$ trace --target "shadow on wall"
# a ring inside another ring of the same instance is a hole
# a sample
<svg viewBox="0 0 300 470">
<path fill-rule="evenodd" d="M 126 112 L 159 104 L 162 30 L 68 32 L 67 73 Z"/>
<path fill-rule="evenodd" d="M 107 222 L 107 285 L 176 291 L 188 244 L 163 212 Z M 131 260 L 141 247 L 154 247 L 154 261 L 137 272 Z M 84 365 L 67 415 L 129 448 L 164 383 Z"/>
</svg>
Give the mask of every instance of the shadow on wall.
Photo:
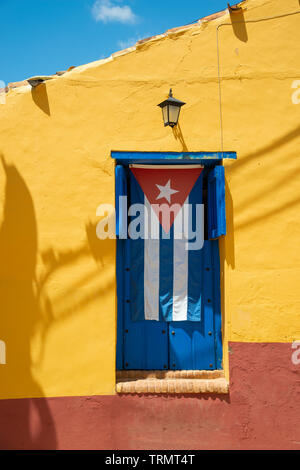
<svg viewBox="0 0 300 470">
<path fill-rule="evenodd" d="M 110 270 L 111 265 L 115 263 L 115 239 L 99 240 L 96 235 L 96 223 L 88 222 L 85 227 L 86 235 L 86 241 L 74 249 L 60 250 L 51 247 L 41 253 L 41 257 L 45 267 L 45 272 L 38 278 L 36 288 L 39 305 L 44 305 L 41 308 L 41 314 L 43 317 L 43 325 L 40 329 L 41 341 L 40 352 L 38 360 L 39 364 L 43 361 L 46 342 L 46 338 L 52 328 L 63 322 L 72 316 L 80 315 L 85 307 L 98 299 L 109 289 L 113 289 L 115 284 L 114 271 Z M 77 262 L 86 257 L 92 257 L 96 263 L 96 269 L 86 273 L 77 280 L 72 282 L 69 286 L 65 286 L 61 294 L 57 294 L 54 300 L 55 306 L 54 308 L 47 294 L 47 283 L 56 275 L 65 268 L 71 267 L 73 263 Z M 98 277 L 99 282 L 90 289 L 87 285 Z"/>
<path fill-rule="evenodd" d="M 226 209 L 226 231 L 227 233 L 225 238 L 223 237 L 221 238 L 221 242 L 224 246 L 225 250 L 224 249 L 227 264 L 233 269 L 235 269 L 235 256 L 234 233 L 234 224 L 233 201 L 230 189 L 226 178 L 225 183 L 225 195 L 226 201 L 225 199 Z"/>
<path fill-rule="evenodd" d="M 0 324 L 1 335 L 7 346 L 7 364 L 1 367 L 1 390 L 9 392 L 12 388 L 17 390 L 20 383 L 27 390 L 31 390 L 34 396 L 43 396 L 43 391 L 32 375 L 31 364 L 30 341 L 37 325 L 39 310 L 36 295 L 34 291 L 36 262 L 37 258 L 37 227 L 33 202 L 28 187 L 16 168 L 12 165 L 8 165 L 2 156 L 2 163 L 6 178 L 5 197 L 3 221 L 0 231 L 0 303 L 1 307 Z M 5 400 L 0 400 L 0 413 L 1 417 L 0 436 L 0 445 L 2 449 L 19 448 L 56 448 L 56 435 L 51 413 L 46 400 L 32 400 L 28 399 L 19 401 L 15 409 L 18 414 L 18 429 L 10 429 L 12 421 L 6 414 Z"/>
<path fill-rule="evenodd" d="M 238 170 L 245 168 L 254 161 L 262 162 L 266 159 L 270 158 L 272 152 L 281 148 L 293 141 L 300 138 L 300 127 L 299 125 L 293 129 L 293 130 L 270 142 L 267 145 L 247 154 L 237 161 L 231 166 L 226 169 L 227 175 L 229 176 L 233 174 Z M 237 201 L 235 205 L 235 217 L 241 216 L 244 210 L 248 209 L 256 203 L 260 201 L 269 194 L 278 190 L 278 188 L 283 187 L 283 183 L 288 184 L 297 174 L 293 168 L 289 171 L 284 171 L 282 178 L 280 172 L 278 172 L 278 178 L 270 183 L 263 186 L 261 190 L 254 195 L 252 194 L 242 202 Z M 286 210 L 286 209 L 294 206 L 300 204 L 300 198 L 297 193 L 294 198 L 284 202 L 280 205 L 277 205 L 270 209 L 267 207 L 263 213 L 259 212 L 254 216 L 249 218 L 244 222 L 236 223 L 234 227 L 235 231 L 244 229 L 256 223 L 267 219 Z M 225 201 L 230 204 L 230 200 Z"/>
<path fill-rule="evenodd" d="M 176 140 L 180 140 L 179 141 L 182 146 L 182 152 L 187 152 L 188 150 L 186 143 L 183 136 L 179 122 L 178 123 L 178 124 L 172 128 L 172 131 L 174 136 Z"/>
<path fill-rule="evenodd" d="M 31 92 L 33 100 L 38 107 L 46 114 L 50 117 L 50 109 L 47 91 L 46 84 L 42 83 L 37 86 L 33 88 L 32 88 Z"/>
<path fill-rule="evenodd" d="M 50 408 L 51 399 L 30 397 L 45 397 L 44 391 L 34 376 L 33 369 L 42 365 L 47 337 L 53 326 L 71 317 L 81 314 L 83 309 L 90 303 L 98 300 L 102 292 L 114 287 L 114 272 L 110 267 L 114 263 L 115 249 L 115 240 L 99 240 L 96 235 L 96 224 L 90 222 L 85 225 L 86 239 L 77 248 L 58 251 L 52 247 L 40 253 L 45 268 L 39 279 L 36 272 L 38 251 L 38 237 L 37 224 L 32 197 L 26 183 L 14 165 L 8 164 L 1 156 L 6 182 L 2 224 L 0 228 L 0 303 L 1 307 L 0 322 L 1 339 L 5 341 L 7 348 L 7 364 L 0 367 L 1 396 L 25 397 L 17 400 L 14 409 L 14 416 L 10 415 L 12 407 L 6 405 L 7 400 L 0 400 L 0 449 L 55 449 L 57 445 L 56 429 Z M 51 277 L 84 257 L 92 257 L 95 262 L 95 268 L 64 288 L 63 292 L 53 300 L 47 296 L 47 283 Z M 31 342 L 37 334 L 39 338 L 40 348 L 34 362 L 31 353 Z M 14 428 L 16 421 L 18 415 L 18 431 Z M 88 288 L 89 281 L 93 281 L 92 287 Z M 74 299 L 74 292 L 78 293 Z"/>
<path fill-rule="evenodd" d="M 230 17 L 232 24 L 233 30 L 236 37 L 240 40 L 244 42 L 248 42 L 248 36 L 246 26 L 243 9 L 242 8 L 238 10 L 229 10 Z"/>
</svg>

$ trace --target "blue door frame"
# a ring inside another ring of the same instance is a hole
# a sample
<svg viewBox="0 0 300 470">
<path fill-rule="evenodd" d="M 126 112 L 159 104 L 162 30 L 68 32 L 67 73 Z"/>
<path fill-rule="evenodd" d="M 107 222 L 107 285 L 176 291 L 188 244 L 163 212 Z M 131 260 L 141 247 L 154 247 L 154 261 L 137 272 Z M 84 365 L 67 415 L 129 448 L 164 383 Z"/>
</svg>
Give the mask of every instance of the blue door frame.
<svg viewBox="0 0 300 470">
<path fill-rule="evenodd" d="M 201 322 L 160 322 L 154 321 L 132 322 L 130 316 L 130 287 L 129 283 L 130 275 L 130 239 L 117 239 L 117 365 L 117 370 L 128 369 L 142 370 L 191 369 L 222 369 L 221 303 L 220 298 L 220 270 L 219 247 L 218 239 L 211 239 L 205 241 L 202 251 L 202 285 L 198 285 L 203 292 L 204 301 L 203 306 L 203 318 Z M 116 158 L 116 163 L 127 168 L 131 162 L 162 164 L 166 162 L 179 164 L 200 163 L 210 170 L 206 179 L 210 187 L 219 175 L 224 178 L 224 168 L 220 167 L 216 170 L 223 158 L 236 158 L 235 152 L 210 153 L 204 152 L 182 153 L 178 154 L 174 152 L 165 153 L 159 152 L 112 152 L 112 158 Z M 225 234 L 224 222 L 225 218 L 225 195 L 215 185 L 208 198 L 207 205 L 212 208 L 208 222 L 208 233 L 210 238 L 216 238 Z M 220 210 L 215 210 L 216 204 L 220 204 Z M 116 187 L 116 197 L 119 192 Z"/>
</svg>

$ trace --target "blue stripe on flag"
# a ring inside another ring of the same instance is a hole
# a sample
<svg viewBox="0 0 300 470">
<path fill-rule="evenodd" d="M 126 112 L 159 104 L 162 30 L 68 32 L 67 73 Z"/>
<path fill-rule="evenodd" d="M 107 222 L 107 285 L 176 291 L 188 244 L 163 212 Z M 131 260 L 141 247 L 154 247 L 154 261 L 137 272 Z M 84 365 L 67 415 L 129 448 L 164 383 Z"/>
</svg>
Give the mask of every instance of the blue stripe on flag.
<svg viewBox="0 0 300 470">
<path fill-rule="evenodd" d="M 164 239 L 162 236 L 163 230 L 160 224 L 160 268 L 159 277 L 160 281 L 159 286 L 159 296 L 160 321 L 172 321 L 173 303 L 173 247 L 174 229 L 174 225 L 172 225 L 169 235 L 170 235 L 169 239 Z"/>
<path fill-rule="evenodd" d="M 201 321 L 202 287 L 201 289 L 202 281 L 202 271 L 201 267 L 203 266 L 203 249 L 197 250 L 189 250 L 188 261 L 188 310 L 187 321 Z M 194 232 L 196 228 L 196 204 L 202 204 L 203 170 L 189 195 L 189 202 L 192 206 L 192 219 L 193 223 L 192 226 Z"/>
<path fill-rule="evenodd" d="M 131 315 L 132 321 L 140 321 L 145 319 L 144 304 L 144 240 L 140 238 L 134 240 L 130 239 L 130 276 L 131 280 L 130 285 L 131 311 Z M 130 171 L 130 204 L 144 204 L 144 194 L 134 176 Z M 135 218 L 134 216 L 129 219 Z"/>
</svg>

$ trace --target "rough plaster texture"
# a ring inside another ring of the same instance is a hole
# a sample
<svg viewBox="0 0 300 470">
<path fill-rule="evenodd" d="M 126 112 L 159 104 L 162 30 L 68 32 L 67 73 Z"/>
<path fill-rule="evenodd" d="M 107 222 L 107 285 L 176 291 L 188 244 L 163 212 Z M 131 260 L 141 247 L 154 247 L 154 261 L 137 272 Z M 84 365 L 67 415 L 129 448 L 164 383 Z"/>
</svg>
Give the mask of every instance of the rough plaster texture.
<svg viewBox="0 0 300 470">
<path fill-rule="evenodd" d="M 292 101 L 294 80 L 299 80 L 299 16 L 299 0 L 247 0 L 241 13 L 223 15 L 139 44 L 130 51 L 93 64 L 76 68 L 31 90 L 28 86 L 10 89 L 4 104 L 0 104 L 0 246 L 0 337 L 7 345 L 7 365 L 0 365 L 0 398 L 16 398 L 107 395 L 115 394 L 116 303 L 115 298 L 115 240 L 100 241 L 95 237 L 96 211 L 99 203 L 114 203 L 114 170 L 110 150 L 171 151 L 216 151 L 221 149 L 220 104 L 222 112 L 222 133 L 224 150 L 237 150 L 238 160 L 225 165 L 226 179 L 227 236 L 221 241 L 222 303 L 225 375 L 229 378 L 228 341 L 289 343 L 300 338 L 299 317 L 300 252 L 297 248 L 300 234 L 299 213 L 299 106 Z M 172 86 L 175 96 L 187 103 L 182 110 L 178 129 L 164 128 L 158 104 Z M 138 398 L 117 398 L 90 399 L 91 405 L 105 402 L 116 403 L 116 410 L 108 407 L 109 412 L 118 417 L 118 403 L 130 403 L 139 408 Z M 225 411 L 232 403 L 210 399 L 206 409 L 211 413 L 211 403 Z M 285 375 L 283 364 L 278 354 L 277 373 Z M 245 370 L 240 387 L 245 391 L 249 371 Z M 221 101 L 219 96 L 218 57 L 220 66 Z M 76 398 L 74 402 L 81 408 L 86 401 Z M 249 404 L 238 408 L 250 414 Z M 143 398 L 140 403 L 152 403 L 150 398 Z"/>
</svg>

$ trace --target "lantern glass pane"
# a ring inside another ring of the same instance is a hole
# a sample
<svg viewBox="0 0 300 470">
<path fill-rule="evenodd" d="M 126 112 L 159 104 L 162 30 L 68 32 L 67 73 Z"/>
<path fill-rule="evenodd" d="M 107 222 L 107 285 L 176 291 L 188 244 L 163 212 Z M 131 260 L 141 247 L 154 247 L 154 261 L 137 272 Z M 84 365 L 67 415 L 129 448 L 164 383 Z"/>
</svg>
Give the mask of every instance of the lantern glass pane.
<svg viewBox="0 0 300 470">
<path fill-rule="evenodd" d="M 168 122 L 168 107 L 167 105 L 163 107 L 162 110 L 163 118 L 165 126 Z"/>
<path fill-rule="evenodd" d="M 169 105 L 169 122 L 172 123 L 177 124 L 180 108 L 180 107 L 172 105 Z"/>
</svg>

